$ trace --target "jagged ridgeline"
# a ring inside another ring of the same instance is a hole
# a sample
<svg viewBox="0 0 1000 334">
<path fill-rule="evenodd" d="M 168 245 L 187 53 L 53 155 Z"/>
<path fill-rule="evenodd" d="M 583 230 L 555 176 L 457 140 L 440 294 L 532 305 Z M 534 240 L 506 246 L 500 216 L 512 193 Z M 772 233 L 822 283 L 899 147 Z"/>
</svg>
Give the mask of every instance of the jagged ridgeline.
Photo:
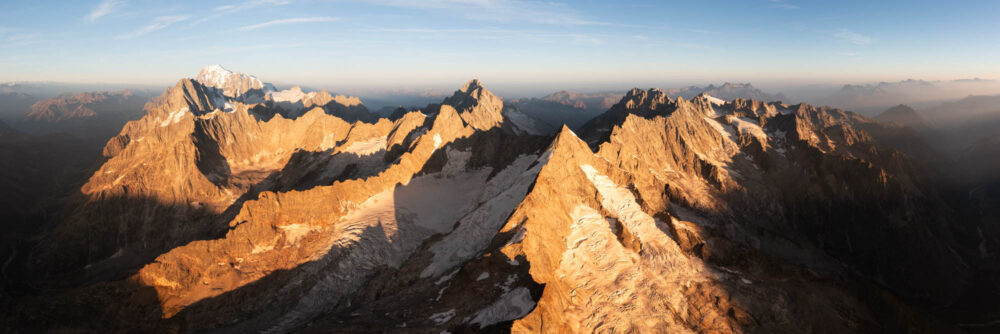
<svg viewBox="0 0 1000 334">
<path fill-rule="evenodd" d="M 39 238 L 23 268 L 23 282 L 37 290 L 17 296 L 4 321 L 4 329 L 139 332 L 483 332 L 851 332 L 950 331 L 952 323 L 926 311 L 954 304 L 966 296 L 976 269 L 968 260 L 978 254 L 968 237 L 977 227 L 957 224 L 942 205 L 932 172 L 909 157 L 926 153 L 918 143 L 902 151 L 882 143 L 915 135 L 842 110 L 737 99 L 725 101 L 703 93 L 686 100 L 655 89 L 629 91 L 608 110 L 576 129 L 556 129 L 507 104 L 474 79 L 442 101 L 420 110 L 400 110 L 387 120 L 368 111 L 358 98 L 292 88 L 280 91 L 256 78 L 211 65 L 193 79 L 183 79 L 146 106 L 146 116 L 128 123 L 104 148 L 104 159 L 59 222 Z"/>
</svg>

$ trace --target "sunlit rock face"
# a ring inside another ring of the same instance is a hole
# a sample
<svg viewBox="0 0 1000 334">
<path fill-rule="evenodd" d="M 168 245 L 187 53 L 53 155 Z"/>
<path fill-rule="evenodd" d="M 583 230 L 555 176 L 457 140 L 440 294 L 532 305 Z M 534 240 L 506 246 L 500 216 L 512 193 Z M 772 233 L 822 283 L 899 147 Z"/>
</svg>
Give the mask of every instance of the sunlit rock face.
<svg viewBox="0 0 1000 334">
<path fill-rule="evenodd" d="M 948 332 L 958 327 L 928 310 L 960 302 L 978 269 L 967 260 L 980 254 L 968 241 L 969 231 L 950 217 L 929 172 L 910 158 L 922 148 L 915 144 L 900 152 L 880 139 L 908 135 L 899 128 L 836 109 L 738 99 L 727 101 L 704 93 L 685 100 L 659 90 L 634 90 L 575 132 L 564 126 L 559 131 L 513 108 L 474 79 L 439 103 L 421 110 L 401 111 L 389 119 L 370 116 L 359 99 L 293 88 L 281 92 L 253 77 L 208 67 L 195 79 L 183 79 L 147 106 L 144 118 L 129 123 L 104 148 L 105 159 L 81 188 L 66 217 L 46 231 L 23 266 L 26 281 L 44 291 L 19 297 L 4 319 L 5 329 L 203 332 L 671 332 Z"/>
</svg>

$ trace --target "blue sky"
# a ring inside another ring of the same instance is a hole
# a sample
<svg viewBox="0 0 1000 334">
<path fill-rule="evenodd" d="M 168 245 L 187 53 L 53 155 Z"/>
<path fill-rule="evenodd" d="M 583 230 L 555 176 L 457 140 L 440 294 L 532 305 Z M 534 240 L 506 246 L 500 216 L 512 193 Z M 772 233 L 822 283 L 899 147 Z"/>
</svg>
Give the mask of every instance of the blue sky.
<svg viewBox="0 0 1000 334">
<path fill-rule="evenodd" d="M 267 81 L 329 87 L 454 87 L 475 76 L 490 85 L 537 87 L 663 86 L 734 81 L 802 83 L 836 83 L 886 81 L 912 78 L 934 80 L 979 77 L 1000 79 L 1000 1 L 813 1 L 779 0 L 724 1 L 564 1 L 478 0 L 376 1 L 265 0 L 177 1 L 118 0 L 58 1 L 0 0 L 0 81 L 42 81 L 169 84 L 194 75 L 205 65 L 218 63 L 230 69 L 254 74 Z"/>
</svg>

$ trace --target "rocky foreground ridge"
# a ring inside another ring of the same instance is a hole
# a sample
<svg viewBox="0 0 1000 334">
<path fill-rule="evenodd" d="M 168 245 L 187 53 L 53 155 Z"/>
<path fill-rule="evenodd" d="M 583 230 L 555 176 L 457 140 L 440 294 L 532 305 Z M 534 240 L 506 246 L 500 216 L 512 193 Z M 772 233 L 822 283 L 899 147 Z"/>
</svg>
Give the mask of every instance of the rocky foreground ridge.
<svg viewBox="0 0 1000 334">
<path fill-rule="evenodd" d="M 970 295 L 983 295 L 979 270 L 996 250 L 996 237 L 976 232 L 979 227 L 955 221 L 935 184 L 936 172 L 910 157 L 928 153 L 911 132 L 837 109 L 739 99 L 724 101 L 705 94 L 684 100 L 655 89 L 629 91 L 618 103 L 577 130 L 550 130 L 472 80 L 441 103 L 395 115 L 392 120 L 371 115 L 356 98 L 290 89 L 281 92 L 253 77 L 206 68 L 197 79 L 183 79 L 146 107 L 146 116 L 130 123 L 104 147 L 105 160 L 82 188 L 69 213 L 18 260 L 25 292 L 12 291 L 4 305 L 4 329 L 194 332 L 623 332 L 949 332 L 963 329 L 947 310 L 970 303 Z M 882 144 L 901 140 L 918 143 L 901 148 Z"/>
</svg>

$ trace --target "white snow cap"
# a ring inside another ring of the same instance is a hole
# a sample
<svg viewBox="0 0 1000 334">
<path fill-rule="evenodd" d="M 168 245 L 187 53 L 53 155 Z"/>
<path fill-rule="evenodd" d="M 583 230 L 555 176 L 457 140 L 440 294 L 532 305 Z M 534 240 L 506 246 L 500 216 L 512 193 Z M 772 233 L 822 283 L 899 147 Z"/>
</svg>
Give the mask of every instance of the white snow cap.
<svg viewBox="0 0 1000 334">
<path fill-rule="evenodd" d="M 221 89 L 225 89 L 231 81 L 249 81 L 250 88 L 261 89 L 268 91 L 272 91 L 276 90 L 271 84 L 263 82 L 254 76 L 231 71 L 217 64 L 203 67 L 197 76 L 196 80 L 204 85 Z"/>
<path fill-rule="evenodd" d="M 220 65 L 217 64 L 204 67 L 199 73 L 197 79 L 200 82 L 205 85 L 217 87 L 225 85 L 231 75 L 235 74 L 235 73 L 226 69 Z"/>
</svg>

